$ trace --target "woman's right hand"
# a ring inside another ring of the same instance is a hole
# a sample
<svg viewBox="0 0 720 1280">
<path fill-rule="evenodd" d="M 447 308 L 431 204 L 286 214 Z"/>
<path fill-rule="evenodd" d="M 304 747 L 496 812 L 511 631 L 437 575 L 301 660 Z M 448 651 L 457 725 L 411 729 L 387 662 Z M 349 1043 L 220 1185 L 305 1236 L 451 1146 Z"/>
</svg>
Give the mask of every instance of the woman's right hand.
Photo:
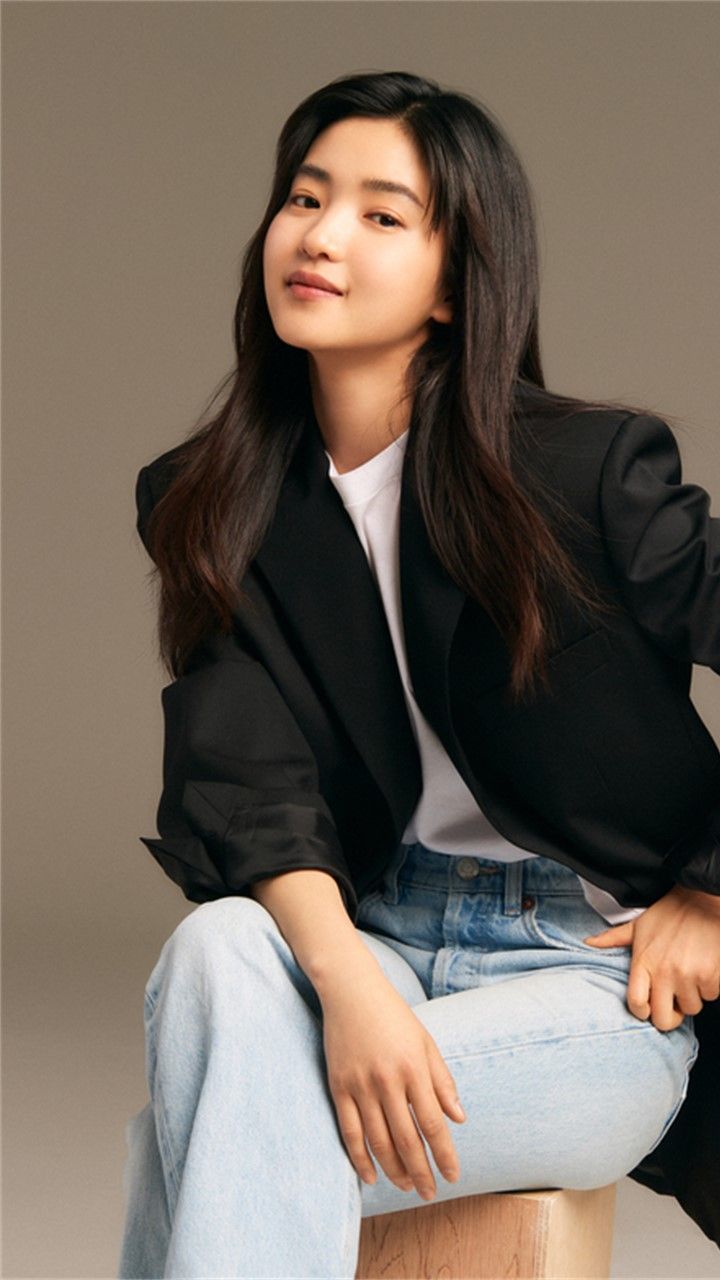
<svg viewBox="0 0 720 1280">
<path fill-rule="evenodd" d="M 457 1102 L 457 1087 L 436 1043 L 378 966 L 377 972 L 363 969 L 360 982 L 346 979 L 321 994 L 327 1074 L 341 1133 L 349 1156 L 360 1177 L 372 1185 L 377 1176 L 365 1142 L 390 1180 L 402 1190 L 412 1190 L 414 1184 L 424 1199 L 432 1199 L 436 1186 L 421 1134 L 427 1139 L 439 1171 L 452 1183 L 460 1177 L 459 1162 L 444 1115 L 460 1123 L 465 1117 Z"/>
</svg>

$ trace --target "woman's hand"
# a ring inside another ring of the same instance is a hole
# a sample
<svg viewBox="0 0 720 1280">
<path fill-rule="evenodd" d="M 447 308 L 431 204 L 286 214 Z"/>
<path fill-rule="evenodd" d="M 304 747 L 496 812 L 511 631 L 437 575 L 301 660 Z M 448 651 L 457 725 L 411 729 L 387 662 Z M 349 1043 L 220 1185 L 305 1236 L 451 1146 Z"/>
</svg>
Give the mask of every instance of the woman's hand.
<svg viewBox="0 0 720 1280">
<path fill-rule="evenodd" d="M 640 1020 L 650 1019 L 659 1030 L 668 1031 L 680 1025 L 685 1015 L 699 1014 L 704 1001 L 712 1001 L 720 997 L 720 895 L 709 894 L 676 885 L 635 919 L 584 938 L 585 943 L 598 947 L 632 945 L 632 960 L 627 991 L 627 1007 Z"/>
<path fill-rule="evenodd" d="M 436 1189 L 421 1134 L 428 1140 L 437 1166 L 449 1182 L 456 1181 L 461 1171 L 444 1114 L 458 1122 L 465 1118 L 457 1099 L 457 1088 L 436 1043 L 378 966 L 378 971 L 363 971 L 359 982 L 345 982 L 322 994 L 324 1045 L 329 1085 L 335 1105 L 340 1129 L 350 1159 L 361 1178 L 372 1185 L 378 1176 L 366 1149 L 365 1141 L 390 1180 L 402 1190 L 412 1190 L 414 1184 L 424 1199 L 431 1199 Z"/>
</svg>

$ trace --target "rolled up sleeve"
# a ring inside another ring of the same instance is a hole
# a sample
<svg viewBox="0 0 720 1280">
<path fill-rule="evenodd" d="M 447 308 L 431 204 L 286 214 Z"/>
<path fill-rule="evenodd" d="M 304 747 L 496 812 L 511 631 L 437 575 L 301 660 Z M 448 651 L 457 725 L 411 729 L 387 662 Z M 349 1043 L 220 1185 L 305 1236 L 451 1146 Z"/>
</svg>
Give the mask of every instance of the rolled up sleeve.
<svg viewBox="0 0 720 1280">
<path fill-rule="evenodd" d="M 355 920 L 357 897 L 333 816 L 320 789 L 317 761 L 283 695 L 260 660 L 248 653 L 234 634 L 212 636 L 197 648 L 186 672 L 161 691 L 164 721 L 163 786 L 157 813 L 158 835 L 139 838 L 188 899 L 197 903 L 232 894 L 247 894 L 251 884 L 260 879 L 296 869 L 321 869 L 336 878 L 348 913 Z M 148 467 L 141 469 L 136 483 L 137 531 L 151 555 L 147 525 L 155 501 Z"/>
</svg>

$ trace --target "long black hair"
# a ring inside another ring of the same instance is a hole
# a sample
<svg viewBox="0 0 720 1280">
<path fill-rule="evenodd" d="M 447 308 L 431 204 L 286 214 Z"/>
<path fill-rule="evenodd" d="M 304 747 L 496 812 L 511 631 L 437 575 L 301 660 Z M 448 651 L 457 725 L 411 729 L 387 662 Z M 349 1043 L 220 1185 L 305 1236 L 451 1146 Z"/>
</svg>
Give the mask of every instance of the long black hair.
<svg viewBox="0 0 720 1280">
<path fill-rule="evenodd" d="M 243 599 L 241 582 L 272 521 L 283 478 L 312 408 L 307 351 L 285 344 L 275 332 L 265 299 L 262 246 L 270 223 L 287 200 L 296 171 L 316 137 L 332 123 L 351 116 L 394 119 L 413 142 L 427 170 L 431 191 L 430 228 L 446 228 L 445 285 L 454 305 L 451 324 L 430 323 L 430 335 L 408 363 L 406 382 L 411 404 L 407 454 L 432 547 L 449 575 L 488 611 L 512 653 L 511 688 L 516 697 L 547 676 L 545 660 L 553 635 L 548 589 L 559 586 L 591 610 L 609 607 L 583 578 L 561 541 L 512 469 L 512 433 L 527 421 L 528 406 L 561 415 L 598 407 L 644 412 L 632 405 L 578 399 L 545 389 L 538 337 L 539 278 L 535 212 L 531 190 L 519 158 L 491 111 L 468 95 L 443 89 L 437 82 L 402 71 L 341 76 L 310 94 L 288 117 L 277 142 L 273 183 L 263 219 L 244 250 L 233 329 L 237 361 L 212 400 L 224 393 L 223 405 L 206 421 L 204 415 L 175 453 L 176 471 L 148 524 L 148 537 L 160 582 L 158 631 L 161 660 L 173 676 L 182 675 L 192 651 L 211 630 L 231 631 L 234 611 Z M 524 391 L 522 415 L 518 406 L 518 391 Z"/>
</svg>

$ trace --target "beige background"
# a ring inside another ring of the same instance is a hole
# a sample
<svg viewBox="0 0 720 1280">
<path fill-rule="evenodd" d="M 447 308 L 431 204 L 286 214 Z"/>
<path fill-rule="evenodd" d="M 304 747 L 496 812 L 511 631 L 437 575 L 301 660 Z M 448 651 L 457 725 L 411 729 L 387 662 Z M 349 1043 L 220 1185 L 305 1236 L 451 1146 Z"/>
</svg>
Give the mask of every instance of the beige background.
<svg viewBox="0 0 720 1280">
<path fill-rule="evenodd" d="M 134 532 L 133 486 L 138 468 L 188 431 L 232 361 L 231 328 L 240 257 L 268 196 L 275 138 L 290 109 L 319 84 L 350 71 L 411 69 L 478 96 L 498 114 L 524 159 L 537 194 L 541 220 L 543 349 L 549 384 L 579 394 L 623 397 L 683 418 L 679 438 L 687 475 L 720 496 L 718 101 L 720 9 L 707 3 L 298 3 L 7 3 L 3 6 L 4 102 L 5 733 L 4 984 L 4 1276 L 114 1277 L 123 1213 L 124 1124 L 144 1103 L 142 989 L 166 937 L 191 907 L 137 839 L 153 832 L 161 765 L 160 669 L 154 651 L 154 607 L 145 577 L 149 564 Z M 719 1276 L 720 1254 L 676 1204 L 625 1179 L 619 1186 L 614 1276 Z M 692 694 L 720 740 L 720 688 L 709 669 L 696 670 Z"/>
</svg>

